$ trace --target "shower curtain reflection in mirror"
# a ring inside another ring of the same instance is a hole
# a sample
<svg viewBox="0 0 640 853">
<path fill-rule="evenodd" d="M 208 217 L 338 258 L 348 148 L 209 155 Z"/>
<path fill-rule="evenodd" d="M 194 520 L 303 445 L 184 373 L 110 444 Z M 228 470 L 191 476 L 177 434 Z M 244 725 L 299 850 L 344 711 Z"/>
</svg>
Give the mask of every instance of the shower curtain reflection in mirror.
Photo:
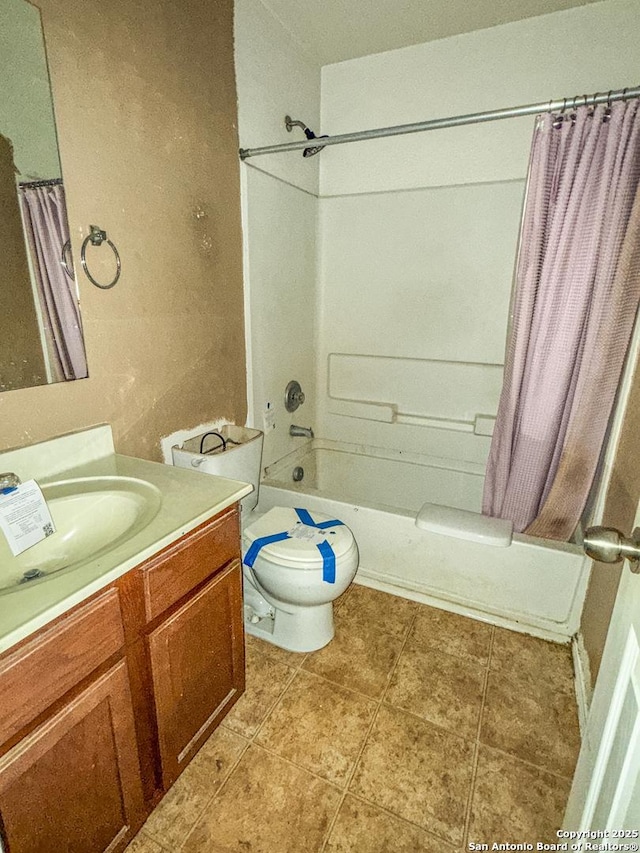
<svg viewBox="0 0 640 853">
<path fill-rule="evenodd" d="M 75 282 L 65 271 L 62 262 L 64 247 L 69 238 L 64 192 L 62 180 L 19 185 L 19 196 L 42 318 L 47 351 L 53 381 L 58 381 L 85 378 L 88 374 Z"/>
</svg>

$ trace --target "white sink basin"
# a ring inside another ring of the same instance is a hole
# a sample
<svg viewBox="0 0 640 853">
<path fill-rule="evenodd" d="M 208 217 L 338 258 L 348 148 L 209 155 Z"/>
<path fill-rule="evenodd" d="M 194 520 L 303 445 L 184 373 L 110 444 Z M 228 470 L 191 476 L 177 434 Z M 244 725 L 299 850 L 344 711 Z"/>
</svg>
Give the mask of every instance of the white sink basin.
<svg viewBox="0 0 640 853">
<path fill-rule="evenodd" d="M 47 502 L 56 528 L 55 533 L 16 557 L 12 555 L 4 536 L 0 532 L 0 593 L 24 590 L 35 584 L 44 582 L 63 570 L 76 568 L 110 551 L 136 534 L 149 524 L 159 511 L 162 500 L 161 493 L 157 487 L 141 479 L 114 476 L 110 477 L 90 477 L 61 481 L 43 486 L 42 491 Z"/>
</svg>

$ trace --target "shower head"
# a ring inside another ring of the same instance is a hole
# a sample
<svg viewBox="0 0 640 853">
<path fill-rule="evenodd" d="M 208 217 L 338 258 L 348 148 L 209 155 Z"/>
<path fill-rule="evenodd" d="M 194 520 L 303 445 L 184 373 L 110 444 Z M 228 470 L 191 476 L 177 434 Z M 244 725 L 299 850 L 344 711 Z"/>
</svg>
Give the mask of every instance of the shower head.
<svg viewBox="0 0 640 853">
<path fill-rule="evenodd" d="M 290 116 L 286 115 L 285 118 L 285 126 L 288 132 L 291 132 L 294 126 L 300 127 L 308 140 L 312 140 L 324 138 L 325 137 L 317 137 L 316 134 L 301 121 L 297 120 L 293 120 Z M 317 154 L 326 146 L 320 145 L 311 146 L 303 150 L 303 157 L 307 158 Z"/>
<path fill-rule="evenodd" d="M 315 145 L 317 146 L 308 147 L 303 150 L 303 157 L 307 158 L 315 155 L 322 151 L 325 146 L 323 145 Z M 314 136 L 313 138 L 318 138 Z"/>
</svg>

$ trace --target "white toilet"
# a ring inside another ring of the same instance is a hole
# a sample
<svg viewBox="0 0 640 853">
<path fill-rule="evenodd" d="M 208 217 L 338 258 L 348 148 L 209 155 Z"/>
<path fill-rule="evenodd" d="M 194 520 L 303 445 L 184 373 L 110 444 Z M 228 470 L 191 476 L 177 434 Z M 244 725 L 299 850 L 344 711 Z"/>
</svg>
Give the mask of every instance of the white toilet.
<svg viewBox="0 0 640 853">
<path fill-rule="evenodd" d="M 263 437 L 262 431 L 228 425 L 216 432 L 195 437 L 172 449 L 174 465 L 252 483 L 255 491 L 242 500 L 242 540 L 245 631 L 286 649 L 299 652 L 314 651 L 326 645 L 334 636 L 333 601 L 349 587 L 358 568 L 358 548 L 352 533 L 340 520 L 316 513 L 309 513 L 305 508 L 275 507 L 263 514 L 257 511 Z"/>
</svg>

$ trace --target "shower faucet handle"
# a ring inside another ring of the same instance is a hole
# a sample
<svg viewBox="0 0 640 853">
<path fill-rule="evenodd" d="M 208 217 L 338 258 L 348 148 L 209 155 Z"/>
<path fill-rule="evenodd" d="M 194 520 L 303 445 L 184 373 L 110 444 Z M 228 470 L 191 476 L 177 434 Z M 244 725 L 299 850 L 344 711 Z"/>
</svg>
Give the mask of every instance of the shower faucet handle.
<svg viewBox="0 0 640 853">
<path fill-rule="evenodd" d="M 288 384 L 285 390 L 285 410 L 291 413 L 297 410 L 297 408 L 305 402 L 305 395 L 301 388 L 300 384 L 296 380 L 292 380 Z"/>
<path fill-rule="evenodd" d="M 629 562 L 631 571 L 635 573 L 640 573 L 640 527 L 633 530 L 631 537 L 627 538 L 618 529 L 600 526 L 588 527 L 584 535 L 583 546 L 587 555 L 597 561 L 607 563 L 617 563 L 626 558 Z"/>
</svg>

